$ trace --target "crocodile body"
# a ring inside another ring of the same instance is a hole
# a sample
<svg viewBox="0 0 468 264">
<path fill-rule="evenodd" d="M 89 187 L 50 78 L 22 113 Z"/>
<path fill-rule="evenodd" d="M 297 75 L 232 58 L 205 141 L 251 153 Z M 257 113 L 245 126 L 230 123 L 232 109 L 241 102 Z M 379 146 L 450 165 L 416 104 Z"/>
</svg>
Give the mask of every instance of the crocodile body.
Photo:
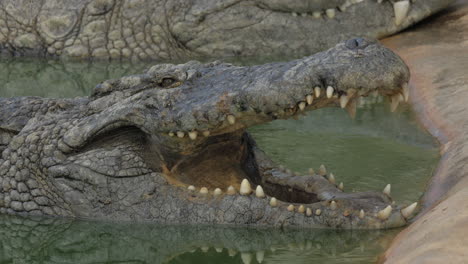
<svg viewBox="0 0 468 264">
<path fill-rule="evenodd" d="M 380 192 L 344 193 L 324 167 L 305 176 L 294 175 L 273 163 L 256 145 L 245 128 L 274 120 L 295 117 L 304 111 L 333 106 L 341 106 L 353 114 L 359 97 L 377 93 L 391 98 L 393 108 L 407 98 L 408 69 L 401 59 L 389 50 L 377 43 L 360 38 L 349 40 L 323 52 L 294 61 L 244 67 L 218 62 L 204 64 L 193 61 L 183 64 L 161 64 L 152 67 L 143 74 L 127 76 L 98 84 L 89 97 L 70 99 L 51 99 L 35 97 L 0 98 L 0 134 L 2 154 L 0 161 L 0 213 L 42 215 L 115 220 L 149 221 L 161 223 L 315 227 L 324 226 L 340 228 L 384 228 L 405 225 L 412 211 L 393 204 L 388 191 Z"/>
<path fill-rule="evenodd" d="M 246 56 L 278 56 L 299 57 L 309 55 L 330 48 L 340 41 L 355 37 L 381 38 L 395 33 L 448 6 L 454 0 L 405 0 L 401 1 L 391 0 L 256 0 L 174 0 L 168 1 L 152 0 L 0 0 L 0 54 L 85 58 L 173 61 L 179 59 L 203 57 Z"/>
</svg>

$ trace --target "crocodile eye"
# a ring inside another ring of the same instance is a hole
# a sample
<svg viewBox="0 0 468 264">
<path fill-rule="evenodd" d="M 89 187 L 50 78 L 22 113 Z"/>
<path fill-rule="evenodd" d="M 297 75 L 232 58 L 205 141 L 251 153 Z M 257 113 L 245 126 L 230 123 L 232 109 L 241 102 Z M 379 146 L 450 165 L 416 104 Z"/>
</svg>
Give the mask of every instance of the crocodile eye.
<svg viewBox="0 0 468 264">
<path fill-rule="evenodd" d="M 365 39 L 361 38 L 354 38 L 354 39 L 347 40 L 345 44 L 347 48 L 352 49 L 350 50 L 362 49 L 366 48 L 369 44 Z"/>
<path fill-rule="evenodd" d="M 166 77 L 161 80 L 161 86 L 165 88 L 169 87 L 175 84 L 176 82 L 176 80 L 175 79 Z"/>
</svg>

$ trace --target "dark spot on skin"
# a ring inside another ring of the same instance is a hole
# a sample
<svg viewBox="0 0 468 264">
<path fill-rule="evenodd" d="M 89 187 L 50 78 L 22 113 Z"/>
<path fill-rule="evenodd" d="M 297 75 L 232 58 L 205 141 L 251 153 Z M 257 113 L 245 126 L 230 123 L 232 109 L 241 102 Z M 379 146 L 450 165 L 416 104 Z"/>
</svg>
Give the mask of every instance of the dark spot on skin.
<svg viewBox="0 0 468 264">
<path fill-rule="evenodd" d="M 169 87 L 177 81 L 172 78 L 163 78 L 161 82 L 161 86 L 165 88 L 168 87 Z"/>
</svg>

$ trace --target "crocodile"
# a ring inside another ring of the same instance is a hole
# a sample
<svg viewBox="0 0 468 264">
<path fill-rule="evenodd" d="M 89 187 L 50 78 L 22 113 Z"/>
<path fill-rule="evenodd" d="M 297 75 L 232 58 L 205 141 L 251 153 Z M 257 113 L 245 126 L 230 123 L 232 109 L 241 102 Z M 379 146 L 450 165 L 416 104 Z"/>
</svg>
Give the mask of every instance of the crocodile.
<svg viewBox="0 0 468 264">
<path fill-rule="evenodd" d="M 359 229 L 376 229 L 403 226 L 410 220 L 416 208 L 416 202 L 408 206 L 395 205 L 390 195 L 390 185 L 382 191 L 347 193 L 323 165 L 315 172 L 312 168 L 308 175 L 296 175 L 276 164 L 261 151 L 246 128 L 278 119 L 296 118 L 308 111 L 326 107 L 342 107 L 354 116 L 358 99 L 376 93 L 389 98 L 392 111 L 408 98 L 409 69 L 398 56 L 375 41 L 354 37 L 328 50 L 297 60 L 253 66 L 238 66 L 218 61 L 207 63 L 192 61 L 182 64 L 159 64 L 151 67 L 143 73 L 105 81 L 96 86 L 89 97 L 58 99 L 35 97 L 0 98 L 0 213 L 57 216 L 93 219 L 185 224 L 211 224 L 261 226 L 324 227 Z"/>
<path fill-rule="evenodd" d="M 248 56 L 279 57 L 285 56 L 298 58 L 330 48 L 339 42 L 355 37 L 382 38 L 400 31 L 448 6 L 454 0 L 268 0 L 232 0 L 190 1 L 176 0 L 166 1 L 144 0 L 0 0 L 0 54 L 84 58 L 174 61 L 180 59 L 204 57 Z"/>
</svg>

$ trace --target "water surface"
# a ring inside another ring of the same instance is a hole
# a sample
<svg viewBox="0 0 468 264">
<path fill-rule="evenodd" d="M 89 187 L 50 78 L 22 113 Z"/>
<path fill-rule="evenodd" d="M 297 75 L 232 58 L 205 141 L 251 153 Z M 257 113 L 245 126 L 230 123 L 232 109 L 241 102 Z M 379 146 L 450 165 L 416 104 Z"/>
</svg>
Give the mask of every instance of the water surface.
<svg viewBox="0 0 468 264">
<path fill-rule="evenodd" d="M 0 263 L 250 263 L 310 263 L 373 263 L 385 249 L 398 230 L 378 231 L 292 230 L 213 227 L 199 226 L 163 226 L 151 224 L 117 223 L 107 223 L 57 219 L 36 219 L 6 216 L 0 216 Z M 388 104 L 379 102 L 363 105 L 359 110 L 355 120 L 351 120 L 343 110 L 334 108 L 322 109 L 311 112 L 298 120 L 277 121 L 251 128 L 251 132 L 258 143 L 274 161 L 300 173 L 306 173 L 309 166 L 317 169 L 320 164 L 325 164 L 336 176 L 338 181 L 344 181 L 346 191 L 381 190 L 388 183 L 392 184 L 392 195 L 398 203 L 408 203 L 418 199 L 437 162 L 438 154 L 436 146 L 430 136 L 419 128 L 410 109 L 403 107 L 393 114 L 388 111 Z M 104 80 L 141 72 L 151 64 L 114 63 L 100 62 L 82 63 L 13 58 L 0 60 L 0 97 L 22 96 L 71 97 L 88 95 L 96 84 Z M 242 61 L 241 64 L 254 64 L 256 61 Z"/>
<path fill-rule="evenodd" d="M 87 222 L 62 219 L 24 218 L 8 216 L 0 216 L 0 263 L 165 263 L 248 263 L 250 258 L 252 263 L 309 263 L 317 261 L 319 263 L 370 263 L 378 253 L 387 247 L 396 230 L 383 231 L 292 230 L 236 228 L 197 226 L 164 226 L 148 224 Z"/>
</svg>

